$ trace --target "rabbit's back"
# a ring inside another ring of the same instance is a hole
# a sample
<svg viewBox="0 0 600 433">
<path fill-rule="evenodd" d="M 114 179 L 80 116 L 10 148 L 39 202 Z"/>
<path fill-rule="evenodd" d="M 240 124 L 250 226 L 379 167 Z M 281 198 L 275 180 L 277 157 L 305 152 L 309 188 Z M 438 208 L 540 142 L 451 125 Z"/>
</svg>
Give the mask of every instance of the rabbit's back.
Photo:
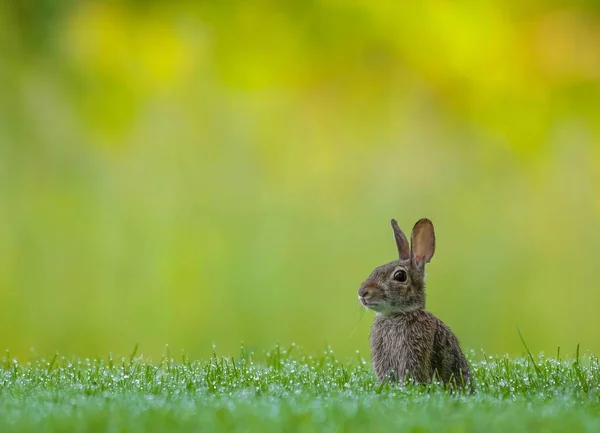
<svg viewBox="0 0 600 433">
<path fill-rule="evenodd" d="M 445 383 L 453 382 L 466 384 L 471 381 L 469 365 L 460 347 L 459 340 L 446 324 L 432 315 L 437 323 L 431 361 L 432 371 L 437 373 L 440 379 Z"/>
</svg>

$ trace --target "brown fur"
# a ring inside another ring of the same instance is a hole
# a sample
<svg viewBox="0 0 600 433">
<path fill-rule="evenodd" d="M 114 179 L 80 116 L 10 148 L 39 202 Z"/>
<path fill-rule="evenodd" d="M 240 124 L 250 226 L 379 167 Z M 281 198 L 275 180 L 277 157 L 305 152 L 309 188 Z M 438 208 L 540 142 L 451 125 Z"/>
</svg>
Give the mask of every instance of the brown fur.
<svg viewBox="0 0 600 433">
<path fill-rule="evenodd" d="M 429 220 L 423 219 L 417 222 L 412 232 L 410 254 L 408 254 L 408 240 L 393 219 L 392 223 L 400 260 L 391 262 L 376 268 L 359 288 L 359 299 L 362 305 L 377 312 L 371 331 L 370 338 L 373 368 L 379 381 L 388 380 L 403 382 L 407 379 L 420 383 L 430 383 L 434 378 L 451 385 L 472 385 L 469 366 L 461 349 L 457 338 L 445 324 L 425 309 L 425 263 L 429 262 L 435 252 L 435 237 L 433 225 Z M 402 281 L 402 271 L 406 271 L 406 281 Z"/>
</svg>

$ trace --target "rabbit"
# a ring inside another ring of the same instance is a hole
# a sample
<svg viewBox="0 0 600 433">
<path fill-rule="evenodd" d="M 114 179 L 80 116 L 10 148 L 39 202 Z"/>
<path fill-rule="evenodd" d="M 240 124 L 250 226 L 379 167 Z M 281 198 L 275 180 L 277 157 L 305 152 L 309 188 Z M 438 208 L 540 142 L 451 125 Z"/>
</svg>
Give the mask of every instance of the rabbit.
<svg viewBox="0 0 600 433">
<path fill-rule="evenodd" d="M 358 292 L 358 299 L 363 306 L 377 313 L 371 329 L 370 340 L 373 367 L 378 380 L 404 383 L 408 380 L 420 384 L 430 383 L 436 378 L 452 388 L 468 386 L 473 392 L 473 384 L 468 363 L 460 347 L 458 340 L 449 327 L 431 313 L 425 310 L 425 265 L 433 257 L 435 249 L 435 239 L 434 226 L 430 220 L 423 218 L 416 223 L 411 233 L 411 246 L 394 218 L 391 222 L 399 255 L 399 259 L 377 267 L 361 285 Z"/>
</svg>

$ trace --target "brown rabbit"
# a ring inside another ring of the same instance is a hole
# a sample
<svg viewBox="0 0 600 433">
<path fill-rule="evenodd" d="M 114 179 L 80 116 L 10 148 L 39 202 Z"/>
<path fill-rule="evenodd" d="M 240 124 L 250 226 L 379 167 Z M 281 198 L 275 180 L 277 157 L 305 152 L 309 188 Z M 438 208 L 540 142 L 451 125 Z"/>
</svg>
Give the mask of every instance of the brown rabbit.
<svg viewBox="0 0 600 433">
<path fill-rule="evenodd" d="M 435 249 L 435 237 L 433 224 L 427 219 L 421 219 L 415 224 L 411 236 L 411 248 L 406 237 L 393 218 L 391 222 L 400 259 L 376 268 L 361 286 L 358 292 L 359 301 L 365 307 L 377 312 L 370 334 L 373 368 L 380 382 L 386 379 L 403 382 L 406 378 L 419 383 L 427 383 L 436 378 L 452 386 L 472 385 L 469 366 L 460 348 L 458 339 L 444 323 L 425 309 L 425 265 L 433 257 Z"/>
</svg>

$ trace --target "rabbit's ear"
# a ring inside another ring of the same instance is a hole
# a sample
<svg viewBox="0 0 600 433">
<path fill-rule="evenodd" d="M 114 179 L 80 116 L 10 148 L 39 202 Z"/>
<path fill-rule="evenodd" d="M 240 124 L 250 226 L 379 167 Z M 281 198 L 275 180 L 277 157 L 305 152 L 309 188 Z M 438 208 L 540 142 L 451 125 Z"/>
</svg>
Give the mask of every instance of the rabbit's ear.
<svg viewBox="0 0 600 433">
<path fill-rule="evenodd" d="M 423 218 L 416 223 L 412 231 L 411 238 L 411 257 L 413 264 L 420 268 L 423 268 L 425 264 L 429 262 L 433 256 L 435 251 L 435 236 L 433 224 L 430 220 Z"/>
<path fill-rule="evenodd" d="M 400 260 L 408 260 L 410 257 L 410 247 L 407 238 L 398 225 L 396 220 L 392 218 L 391 223 L 394 233 L 395 240 L 396 242 Z"/>
</svg>

